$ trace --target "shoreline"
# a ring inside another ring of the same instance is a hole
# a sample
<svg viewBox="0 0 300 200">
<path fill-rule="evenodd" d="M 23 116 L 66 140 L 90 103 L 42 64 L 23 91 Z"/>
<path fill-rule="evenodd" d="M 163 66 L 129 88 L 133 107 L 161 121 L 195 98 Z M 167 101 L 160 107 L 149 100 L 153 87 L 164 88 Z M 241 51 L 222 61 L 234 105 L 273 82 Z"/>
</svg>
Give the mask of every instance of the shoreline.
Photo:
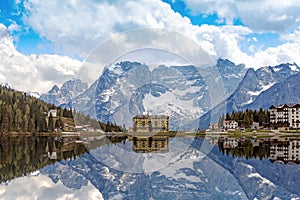
<svg viewBox="0 0 300 200">
<path fill-rule="evenodd" d="M 182 131 L 178 132 L 154 133 L 149 132 L 149 133 L 122 132 L 18 132 L 0 133 L 0 137 L 7 137 L 28 136 L 79 136 L 83 137 L 104 136 L 132 136 L 130 137 L 139 136 L 166 136 L 173 137 L 196 136 L 217 136 L 242 137 L 296 137 L 300 137 L 300 132 L 290 131 L 277 131 L 279 130 L 274 131 L 270 130 L 271 131 L 248 131 L 244 132 L 238 131 L 233 131 L 221 132 L 217 131 L 203 132 L 186 132 Z"/>
</svg>

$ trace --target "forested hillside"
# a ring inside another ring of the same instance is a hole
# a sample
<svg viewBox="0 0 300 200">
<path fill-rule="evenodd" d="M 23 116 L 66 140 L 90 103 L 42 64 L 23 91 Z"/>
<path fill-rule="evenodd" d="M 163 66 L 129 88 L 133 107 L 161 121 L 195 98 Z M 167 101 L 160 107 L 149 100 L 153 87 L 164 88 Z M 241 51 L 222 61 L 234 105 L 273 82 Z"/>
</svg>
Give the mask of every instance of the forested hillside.
<svg viewBox="0 0 300 200">
<path fill-rule="evenodd" d="M 25 93 L 14 90 L 5 86 L 0 86 L 0 133 L 19 132 L 44 132 L 63 131 L 66 126 L 71 127 L 71 131 L 75 131 L 75 124 L 73 119 L 73 115 L 77 118 L 76 125 L 82 125 L 86 124 L 90 125 L 94 127 L 99 127 L 106 131 L 122 131 L 119 127 L 110 123 L 100 123 L 96 120 L 91 118 L 88 116 L 75 112 L 72 113 L 72 111 L 65 108 L 58 107 L 52 104 L 49 104 L 41 100 L 31 96 Z M 55 109 L 57 113 L 55 118 L 47 113 L 52 109 Z"/>
<path fill-rule="evenodd" d="M 67 110 L 63 110 L 45 102 L 21 92 L 2 86 L 0 86 L 0 128 L 1 132 L 21 132 L 19 131 L 28 132 L 46 132 L 50 129 L 47 123 L 48 111 L 51 109 L 57 109 L 58 115 L 62 114 L 61 115 L 65 117 L 72 117 L 71 111 Z"/>
</svg>

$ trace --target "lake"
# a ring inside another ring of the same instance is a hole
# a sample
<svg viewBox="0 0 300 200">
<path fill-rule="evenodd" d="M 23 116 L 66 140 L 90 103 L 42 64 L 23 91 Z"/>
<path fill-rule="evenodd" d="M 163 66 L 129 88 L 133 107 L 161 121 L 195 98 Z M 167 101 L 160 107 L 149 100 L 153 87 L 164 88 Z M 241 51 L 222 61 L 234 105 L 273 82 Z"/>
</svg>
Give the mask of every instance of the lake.
<svg viewBox="0 0 300 200">
<path fill-rule="evenodd" d="M 36 136 L 4 137 L 0 138 L 0 199 L 138 199 L 300 199 L 300 167 L 299 163 L 300 147 L 300 142 L 299 138 L 248 139 L 244 138 L 212 137 L 174 137 L 153 135 L 155 136 L 104 136 L 90 137 L 68 136 Z"/>
</svg>

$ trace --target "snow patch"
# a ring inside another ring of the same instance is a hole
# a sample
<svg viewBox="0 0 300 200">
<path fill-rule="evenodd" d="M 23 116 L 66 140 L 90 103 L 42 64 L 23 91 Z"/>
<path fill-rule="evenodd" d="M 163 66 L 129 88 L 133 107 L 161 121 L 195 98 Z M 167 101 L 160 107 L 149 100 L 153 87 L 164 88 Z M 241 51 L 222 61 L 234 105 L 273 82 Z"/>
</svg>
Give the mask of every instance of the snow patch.
<svg viewBox="0 0 300 200">
<path fill-rule="evenodd" d="M 109 88 L 111 89 L 104 90 L 101 95 L 102 99 L 103 98 L 102 102 L 108 102 L 110 98 L 113 94 L 115 90 L 113 89 L 115 88 Z"/>
<path fill-rule="evenodd" d="M 275 84 L 275 82 L 274 82 L 272 83 L 271 83 L 267 85 L 262 85 L 261 87 L 262 89 L 258 91 L 248 91 L 248 94 L 252 96 L 257 96 L 264 91 L 267 90 Z"/>
<path fill-rule="evenodd" d="M 114 65 L 111 65 L 107 68 L 114 73 L 119 75 L 123 73 L 123 70 L 122 70 L 121 66 L 113 64 Z"/>
<path fill-rule="evenodd" d="M 293 71 L 294 71 L 298 72 L 299 70 L 298 66 L 294 64 L 293 65 L 289 65 L 290 69 Z"/>
<path fill-rule="evenodd" d="M 176 92 L 167 92 L 162 94 L 161 93 L 159 97 L 154 97 L 154 96 L 150 94 L 146 94 L 143 103 L 144 108 L 151 114 L 170 114 L 170 112 L 179 114 L 181 116 L 188 119 L 195 119 L 200 115 L 203 113 L 202 109 L 195 106 L 194 105 L 194 100 L 193 98 L 189 100 L 181 100 L 179 96 L 178 97 Z"/>
</svg>

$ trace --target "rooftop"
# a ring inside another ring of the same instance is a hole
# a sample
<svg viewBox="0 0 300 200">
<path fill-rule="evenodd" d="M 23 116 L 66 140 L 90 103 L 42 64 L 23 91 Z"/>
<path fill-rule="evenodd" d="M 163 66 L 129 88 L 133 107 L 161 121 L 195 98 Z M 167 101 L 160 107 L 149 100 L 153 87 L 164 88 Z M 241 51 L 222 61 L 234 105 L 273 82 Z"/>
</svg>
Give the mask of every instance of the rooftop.
<svg viewBox="0 0 300 200">
<path fill-rule="evenodd" d="M 162 115 L 137 115 L 133 117 L 133 119 L 137 119 L 137 118 L 141 119 L 152 118 L 163 118 L 168 119 L 169 117 L 170 116 Z"/>
</svg>

